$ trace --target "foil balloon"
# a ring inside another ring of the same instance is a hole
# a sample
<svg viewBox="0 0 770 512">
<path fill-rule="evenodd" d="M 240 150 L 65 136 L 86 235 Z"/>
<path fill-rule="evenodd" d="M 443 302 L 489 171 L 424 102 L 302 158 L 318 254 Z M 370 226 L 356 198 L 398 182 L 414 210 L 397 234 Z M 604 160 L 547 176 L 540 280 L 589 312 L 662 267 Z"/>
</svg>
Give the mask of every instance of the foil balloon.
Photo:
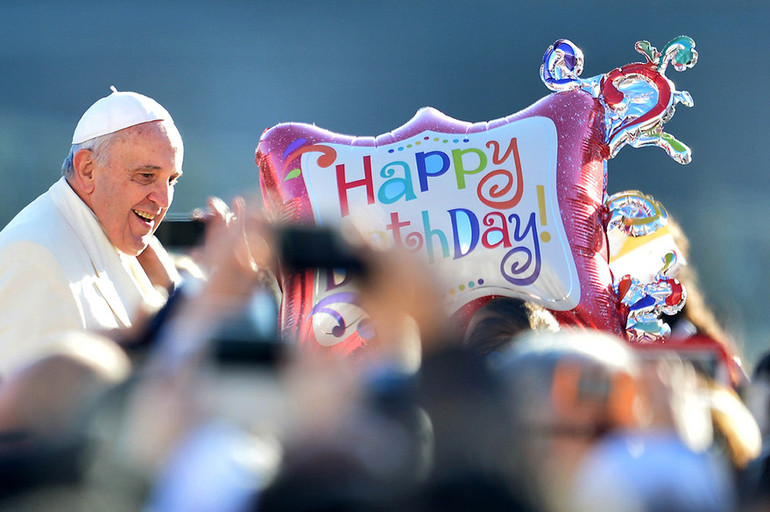
<svg viewBox="0 0 770 512">
<path fill-rule="evenodd" d="M 432 108 L 421 109 L 409 122 L 388 133 L 373 137 L 346 136 L 303 123 L 282 123 L 263 132 L 256 155 L 265 207 L 276 221 L 319 226 L 338 226 L 352 219 L 367 218 L 371 238 L 385 245 L 397 245 L 415 252 L 436 268 L 446 283 L 446 306 L 449 312 L 467 315 L 492 296 L 513 296 L 538 303 L 555 312 L 559 320 L 624 334 L 625 321 L 608 266 L 605 195 L 607 161 L 624 145 L 660 145 L 681 164 L 689 160 L 689 149 L 660 128 L 673 114 L 675 103 L 693 104 L 687 93 L 677 91 L 663 74 L 670 63 L 678 70 L 694 64 L 696 54 L 692 40 L 678 37 L 660 53 L 646 43 L 636 44 L 648 62 L 627 66 L 587 80 L 579 78 L 585 62 L 581 51 L 568 40 L 559 40 L 547 50 L 540 73 L 542 80 L 554 92 L 518 113 L 494 120 L 474 123 L 454 119 Z M 356 289 L 346 273 L 333 269 L 280 272 L 283 290 L 282 325 L 285 334 L 307 345 L 350 353 L 366 345 L 374 335 L 365 313 L 356 304 Z"/>
<path fill-rule="evenodd" d="M 628 274 L 616 281 L 614 288 L 621 302 L 621 307 L 626 317 L 626 331 L 629 342 L 648 343 L 664 341 L 671 335 L 671 329 L 661 318 L 662 314 L 673 315 L 679 312 L 684 306 L 686 299 L 686 291 L 679 281 L 670 276 L 670 271 L 676 264 L 676 253 L 667 253 L 662 262 L 662 267 L 659 273 L 649 282 L 642 282 Z"/>
<path fill-rule="evenodd" d="M 686 300 L 686 291 L 675 277 L 684 261 L 678 257 L 679 249 L 673 236 L 668 229 L 668 217 L 665 208 L 650 196 L 637 191 L 628 191 L 615 194 L 605 201 L 610 213 L 607 230 L 610 252 L 609 266 L 615 277 L 613 285 L 621 305 L 621 310 L 626 318 L 626 333 L 629 341 L 642 343 L 663 342 L 670 336 L 671 331 L 661 315 L 674 315 L 683 308 Z"/>
<path fill-rule="evenodd" d="M 572 43 L 565 39 L 557 41 L 546 51 L 540 77 L 551 90 L 562 91 L 581 89 L 600 99 L 605 108 L 605 140 L 610 157 L 614 157 L 623 146 L 628 144 L 634 147 L 653 145 L 661 147 L 676 161 L 683 164 L 690 163 L 691 152 L 688 146 L 662 130 L 663 125 L 673 117 L 676 105 L 680 103 L 689 107 L 695 105 L 688 91 L 677 91 L 674 84 L 664 74 L 671 63 L 676 71 L 683 71 L 694 66 L 698 57 L 694 40 L 687 36 L 680 36 L 667 43 L 661 53 L 647 41 L 636 42 L 635 49 L 645 57 L 647 62 L 628 64 L 603 75 L 584 80 L 579 78 L 583 65 L 583 53 Z"/>
<path fill-rule="evenodd" d="M 608 224 L 608 233 L 615 228 L 627 236 L 638 237 L 652 234 L 667 224 L 668 215 L 663 205 L 656 201 L 650 196 L 637 191 L 629 191 L 615 194 L 606 200 L 610 213 Z"/>
<path fill-rule="evenodd" d="M 650 196 L 637 191 L 626 191 L 614 194 L 605 201 L 609 214 L 607 229 L 609 252 L 609 266 L 614 276 L 623 276 L 628 274 L 644 282 L 650 281 L 659 272 L 662 260 L 668 253 L 673 252 L 677 255 L 674 267 L 668 273 L 676 275 L 680 267 L 687 263 L 669 226 L 667 210 L 662 205 Z"/>
</svg>

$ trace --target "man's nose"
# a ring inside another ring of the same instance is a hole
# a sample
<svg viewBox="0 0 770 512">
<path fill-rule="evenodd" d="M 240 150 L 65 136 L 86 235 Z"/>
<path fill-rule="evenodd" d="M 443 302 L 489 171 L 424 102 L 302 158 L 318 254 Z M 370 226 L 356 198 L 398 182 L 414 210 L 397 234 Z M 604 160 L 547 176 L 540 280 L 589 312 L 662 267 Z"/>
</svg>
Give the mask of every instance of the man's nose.
<svg viewBox="0 0 770 512">
<path fill-rule="evenodd" d="M 148 198 L 162 208 L 168 208 L 172 202 L 173 198 L 173 185 L 166 181 L 159 181 L 153 189 Z"/>
</svg>

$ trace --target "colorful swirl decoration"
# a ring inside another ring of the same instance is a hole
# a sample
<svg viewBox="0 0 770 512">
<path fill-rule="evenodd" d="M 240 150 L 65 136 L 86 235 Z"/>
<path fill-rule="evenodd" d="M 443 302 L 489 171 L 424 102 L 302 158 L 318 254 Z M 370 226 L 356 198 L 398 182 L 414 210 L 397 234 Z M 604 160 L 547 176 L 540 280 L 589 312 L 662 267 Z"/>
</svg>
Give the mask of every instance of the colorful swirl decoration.
<svg viewBox="0 0 770 512">
<path fill-rule="evenodd" d="M 675 113 L 675 106 L 679 103 L 689 107 L 695 105 L 691 96 L 687 91 L 677 91 L 674 84 L 664 74 L 670 63 L 678 72 L 695 66 L 698 57 L 694 40 L 687 36 L 679 36 L 668 43 L 661 53 L 647 41 L 636 42 L 635 49 L 646 57 L 646 62 L 629 64 L 613 70 L 606 74 L 584 80 L 579 78 L 583 67 L 583 55 L 579 48 L 566 39 L 559 39 L 546 51 L 540 77 L 548 88 L 558 92 L 582 89 L 601 101 L 605 107 L 605 136 L 609 157 L 614 157 L 625 144 L 638 147 L 654 145 L 663 148 L 673 160 L 685 165 L 691 161 L 691 149 L 670 134 L 663 131 L 663 124 L 669 121 Z"/>
<path fill-rule="evenodd" d="M 686 291 L 680 282 L 673 277 L 677 262 L 677 256 L 675 250 L 664 255 L 660 271 L 647 282 L 627 274 L 614 281 L 613 287 L 620 301 L 621 312 L 626 316 L 626 331 L 629 341 L 642 343 L 663 342 L 670 336 L 671 328 L 661 320 L 661 314 L 674 315 L 682 309 L 686 301 Z M 667 224 L 667 214 L 665 208 L 651 197 L 635 190 L 613 195 L 605 202 L 611 214 L 607 230 L 618 229 L 627 236 L 639 237 L 652 235 Z"/>
<path fill-rule="evenodd" d="M 607 200 L 606 204 L 610 212 L 607 230 L 618 229 L 625 235 L 635 237 L 650 235 L 667 224 L 668 216 L 663 205 L 650 196 L 637 191 L 627 191 L 610 196 Z"/>
<path fill-rule="evenodd" d="M 672 252 L 667 254 L 663 261 L 663 266 L 652 282 L 643 283 L 628 274 L 615 283 L 614 288 L 621 302 L 621 307 L 627 315 L 626 331 L 630 342 L 644 343 L 663 342 L 670 336 L 671 330 L 669 326 L 660 319 L 661 314 L 674 315 L 683 308 L 686 300 L 686 291 L 678 280 L 667 275 L 667 271 L 675 266 L 676 260 L 676 253 Z"/>
</svg>

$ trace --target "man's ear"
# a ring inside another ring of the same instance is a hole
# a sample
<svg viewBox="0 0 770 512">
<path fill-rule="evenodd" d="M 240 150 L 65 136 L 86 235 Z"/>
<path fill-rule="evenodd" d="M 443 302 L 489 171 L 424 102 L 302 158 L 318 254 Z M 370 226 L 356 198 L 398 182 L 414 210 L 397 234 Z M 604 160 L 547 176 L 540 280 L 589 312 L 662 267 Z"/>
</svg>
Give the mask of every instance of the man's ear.
<svg viewBox="0 0 770 512">
<path fill-rule="evenodd" d="M 74 174 L 72 178 L 75 182 L 75 186 L 83 192 L 89 194 L 93 191 L 94 185 L 94 175 L 95 165 L 93 151 L 88 149 L 81 149 L 74 154 L 73 161 Z"/>
</svg>

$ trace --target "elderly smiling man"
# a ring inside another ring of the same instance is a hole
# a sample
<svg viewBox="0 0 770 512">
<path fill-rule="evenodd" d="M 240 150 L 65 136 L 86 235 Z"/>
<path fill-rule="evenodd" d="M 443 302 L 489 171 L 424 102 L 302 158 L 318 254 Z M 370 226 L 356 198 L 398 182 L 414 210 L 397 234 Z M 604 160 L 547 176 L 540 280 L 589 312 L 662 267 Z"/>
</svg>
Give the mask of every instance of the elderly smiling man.
<svg viewBox="0 0 770 512">
<path fill-rule="evenodd" d="M 141 94 L 117 91 L 97 101 L 83 115 L 75 129 L 70 152 L 63 165 L 61 179 L 19 213 L 0 233 L 0 374 L 45 352 L 46 338 L 59 331 L 84 329 L 102 331 L 130 327 L 140 312 L 159 308 L 165 300 L 164 288 L 169 289 L 176 277 L 167 254 L 153 234 L 172 203 L 175 185 L 182 172 L 183 146 L 181 137 L 170 115 L 159 103 Z"/>
</svg>

